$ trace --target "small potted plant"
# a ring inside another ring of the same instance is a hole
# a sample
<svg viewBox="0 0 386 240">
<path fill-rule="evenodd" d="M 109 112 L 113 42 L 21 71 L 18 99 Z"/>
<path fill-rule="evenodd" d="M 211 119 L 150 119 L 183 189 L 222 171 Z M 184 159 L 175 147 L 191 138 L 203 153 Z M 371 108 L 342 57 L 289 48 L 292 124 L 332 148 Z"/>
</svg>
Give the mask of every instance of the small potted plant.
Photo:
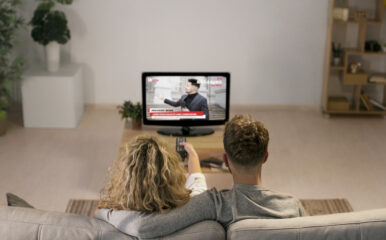
<svg viewBox="0 0 386 240">
<path fill-rule="evenodd" d="M 336 47 L 335 43 L 332 43 L 332 48 L 333 60 L 333 64 L 336 66 L 341 64 L 341 60 L 343 55 L 343 50 L 340 43 Z"/>
<path fill-rule="evenodd" d="M 70 32 L 67 25 L 67 20 L 64 12 L 52 9 L 55 7 L 55 2 L 68 5 L 72 3 L 73 0 L 38 0 L 41 2 L 38 6 L 34 13 L 33 17 L 30 22 L 33 28 L 32 27 L 31 35 L 34 40 L 45 47 L 45 53 L 47 68 L 48 72 L 55 72 L 59 70 L 60 60 L 60 44 L 66 44 L 71 37 Z"/>
<path fill-rule="evenodd" d="M 128 118 L 131 118 L 132 122 L 132 129 L 141 129 L 142 125 L 142 106 L 140 102 L 135 103 L 134 105 L 131 101 L 123 101 L 125 102 L 117 107 L 122 119 L 125 119 L 126 123 L 126 126 L 128 126 Z"/>
<path fill-rule="evenodd" d="M 386 52 L 386 41 L 383 45 L 383 51 Z M 385 3 L 386 5 L 386 2 Z"/>
<path fill-rule="evenodd" d="M 14 59 L 12 51 L 15 45 L 16 34 L 18 29 L 24 24 L 24 20 L 19 16 L 17 8 L 21 1 L 18 0 L 2 0 L 0 3 L 0 136 L 6 133 L 7 112 L 12 100 L 12 94 L 13 82 L 21 80 L 23 61 L 19 58 Z"/>
</svg>

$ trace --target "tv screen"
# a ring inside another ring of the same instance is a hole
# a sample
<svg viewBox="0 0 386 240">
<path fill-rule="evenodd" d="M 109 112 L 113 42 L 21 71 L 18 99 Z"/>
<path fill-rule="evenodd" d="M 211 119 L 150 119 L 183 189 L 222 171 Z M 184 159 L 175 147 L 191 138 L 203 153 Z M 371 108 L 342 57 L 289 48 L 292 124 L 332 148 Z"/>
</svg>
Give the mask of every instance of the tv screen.
<svg viewBox="0 0 386 240">
<path fill-rule="evenodd" d="M 196 73 L 191 72 L 181 73 L 175 72 L 169 73 L 145 72 L 142 76 L 142 87 L 144 124 L 157 125 L 182 126 L 193 126 L 216 125 L 224 124 L 228 120 L 229 114 L 230 73 L 214 73 L 216 72 Z"/>
</svg>

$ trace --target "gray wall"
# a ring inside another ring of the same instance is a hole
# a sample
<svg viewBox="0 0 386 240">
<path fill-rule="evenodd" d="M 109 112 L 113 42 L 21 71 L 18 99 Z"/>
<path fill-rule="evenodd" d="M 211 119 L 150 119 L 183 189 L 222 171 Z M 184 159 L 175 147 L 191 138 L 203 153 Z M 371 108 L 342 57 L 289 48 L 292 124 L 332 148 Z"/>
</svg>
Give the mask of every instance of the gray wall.
<svg viewBox="0 0 386 240">
<path fill-rule="evenodd" d="M 142 71 L 231 71 L 231 103 L 267 104 L 296 104 L 320 106 L 321 100 L 324 53 L 327 23 L 327 0 L 177 0 L 75 0 L 66 10 L 72 34 L 72 40 L 63 48 L 65 60 L 84 63 L 85 83 L 85 97 L 87 103 L 120 103 L 125 99 L 140 100 L 141 94 L 140 76 Z M 28 33 L 21 35 L 20 53 L 28 59 L 29 64 L 39 63 L 42 59 L 42 47 L 31 40 Z M 26 1 L 23 11 L 29 20 L 36 5 L 36 1 Z"/>
</svg>

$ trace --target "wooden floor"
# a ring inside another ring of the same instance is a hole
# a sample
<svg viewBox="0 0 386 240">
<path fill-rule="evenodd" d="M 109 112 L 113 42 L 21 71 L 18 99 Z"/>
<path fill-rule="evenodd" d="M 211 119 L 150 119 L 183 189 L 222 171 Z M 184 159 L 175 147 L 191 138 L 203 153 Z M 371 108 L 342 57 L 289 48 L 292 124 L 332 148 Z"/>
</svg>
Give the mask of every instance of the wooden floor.
<svg viewBox="0 0 386 240">
<path fill-rule="evenodd" d="M 355 211 L 369 209 L 386 207 L 386 120 L 382 118 L 325 117 L 317 109 L 292 107 L 284 108 L 236 106 L 230 115 L 238 113 L 248 113 L 265 123 L 270 133 L 269 158 L 263 169 L 263 185 L 275 191 L 289 193 L 304 199 L 347 198 Z M 96 199 L 105 179 L 106 170 L 117 155 L 122 135 L 123 125 L 114 107 L 88 109 L 79 125 L 76 129 L 42 129 L 24 128 L 16 121 L 10 123 L 10 127 L 6 135 L 0 138 L 0 205 L 5 204 L 5 192 L 12 192 L 24 198 L 37 208 L 51 210 L 64 211 L 69 199 Z M 232 176 L 224 174 L 207 175 L 208 185 L 219 189 L 232 187 Z"/>
</svg>

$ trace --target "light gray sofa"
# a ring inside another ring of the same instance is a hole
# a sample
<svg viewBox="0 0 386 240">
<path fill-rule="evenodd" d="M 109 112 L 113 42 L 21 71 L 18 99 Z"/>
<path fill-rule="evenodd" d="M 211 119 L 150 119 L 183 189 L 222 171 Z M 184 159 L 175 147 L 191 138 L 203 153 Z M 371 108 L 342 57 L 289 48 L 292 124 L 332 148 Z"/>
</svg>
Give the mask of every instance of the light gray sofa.
<svg viewBox="0 0 386 240">
<path fill-rule="evenodd" d="M 111 225 L 103 221 L 93 218 L 71 214 L 38 210 L 29 208 L 13 207 L 0 207 L 0 239 L 3 240 L 90 240 L 122 240 L 137 239 L 137 238 L 126 235 L 118 231 Z M 177 239 L 215 239 L 225 239 L 225 231 L 221 225 L 214 221 L 204 221 L 189 227 L 172 235 L 162 238 L 170 240 Z"/>
<path fill-rule="evenodd" d="M 366 211 L 340 214 L 286 219 L 254 219 L 244 220 L 234 223 L 228 228 L 227 237 L 223 228 L 217 222 L 211 221 L 200 222 L 174 234 L 161 239 L 246 239 L 303 240 L 335 239 L 344 240 L 382 240 L 386 239 L 386 209 L 379 209 Z M 0 207 L 0 239 L 13 240 L 32 240 L 71 239 L 88 240 L 92 239 L 105 240 L 117 240 L 136 239 L 119 232 L 110 225 L 97 219 L 75 215 L 55 212 L 50 212 L 27 208 L 7 207 Z"/>
</svg>

